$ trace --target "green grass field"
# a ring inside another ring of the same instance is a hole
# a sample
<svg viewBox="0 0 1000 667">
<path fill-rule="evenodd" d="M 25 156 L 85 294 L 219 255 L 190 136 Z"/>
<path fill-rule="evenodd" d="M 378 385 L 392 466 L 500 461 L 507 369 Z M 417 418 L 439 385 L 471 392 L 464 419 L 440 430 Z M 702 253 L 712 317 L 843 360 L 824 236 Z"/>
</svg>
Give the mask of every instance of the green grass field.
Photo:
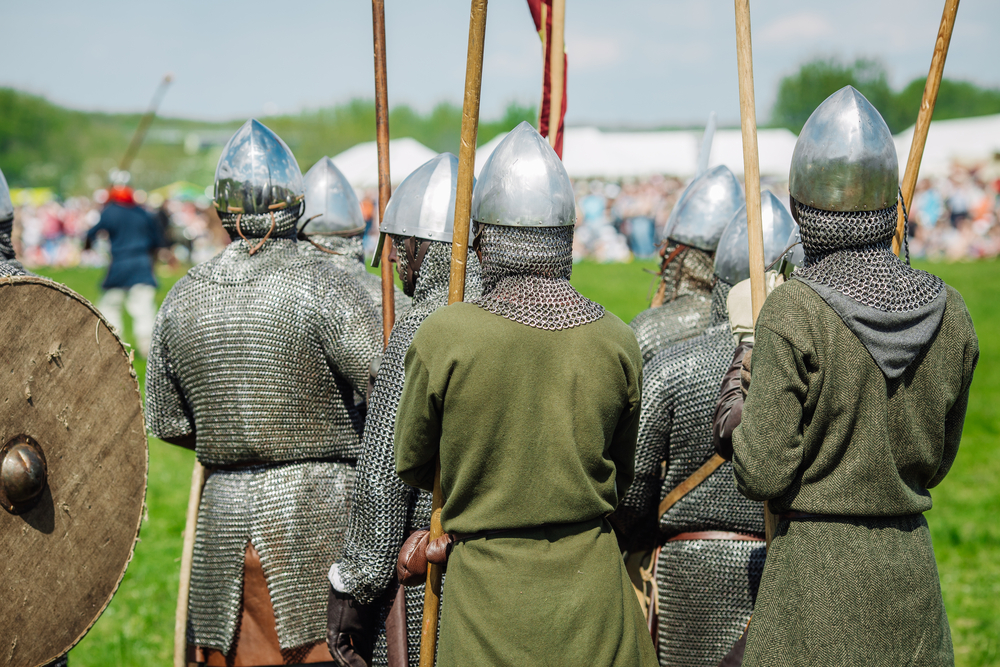
<svg viewBox="0 0 1000 667">
<path fill-rule="evenodd" d="M 1000 665 L 1000 528 L 994 520 L 1000 509 L 1000 451 L 995 445 L 1000 427 L 995 408 L 1000 400 L 1000 300 L 995 296 L 1000 279 L 1000 262 L 922 265 L 961 291 L 974 318 L 981 344 L 981 357 L 973 387 L 961 451 L 949 476 L 934 493 L 934 509 L 926 515 L 932 530 L 944 596 L 951 623 L 957 663 L 960 667 Z M 171 663 L 175 604 L 183 524 L 194 454 L 151 439 L 149 480 L 147 496 L 148 513 L 133 560 L 114 600 L 88 635 L 71 653 L 73 666 L 167 666 Z M 627 322 L 645 307 L 652 277 L 642 269 L 653 269 L 653 263 L 606 265 L 585 263 L 575 266 L 573 281 L 578 288 Z M 102 271 L 94 269 L 66 269 L 40 272 L 73 288 L 87 298 L 97 302 Z M 162 274 L 159 295 L 160 299 L 181 274 Z M 145 363 L 135 360 L 140 382 L 144 379 Z"/>
</svg>

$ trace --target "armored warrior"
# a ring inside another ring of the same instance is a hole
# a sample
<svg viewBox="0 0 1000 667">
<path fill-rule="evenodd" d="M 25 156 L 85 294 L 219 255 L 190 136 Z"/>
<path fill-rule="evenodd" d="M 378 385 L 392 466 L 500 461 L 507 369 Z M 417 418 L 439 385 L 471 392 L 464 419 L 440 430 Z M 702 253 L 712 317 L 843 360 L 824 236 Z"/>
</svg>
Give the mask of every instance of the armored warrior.
<svg viewBox="0 0 1000 667">
<path fill-rule="evenodd" d="M 955 660 L 927 523 L 922 514 L 932 506 L 929 489 L 941 482 L 956 458 L 979 347 L 971 319 L 960 294 L 933 275 L 912 269 L 892 253 L 890 243 L 897 224 L 898 163 L 892 136 L 877 110 L 850 85 L 831 95 L 810 116 L 796 142 L 790 172 L 792 208 L 801 230 L 806 262 L 768 297 L 757 320 L 748 392 L 740 424 L 733 433 L 733 467 L 738 490 L 749 499 L 766 500 L 779 519 L 767 559 L 747 639 L 743 665 L 952 665 Z"/>
<path fill-rule="evenodd" d="M 330 636 L 332 652 L 355 653 L 370 666 L 389 666 L 389 652 L 403 648 L 413 665 L 418 663 L 424 591 L 423 586 L 410 587 L 393 603 L 402 606 L 395 610 L 405 621 L 395 636 L 387 639 L 386 620 L 397 592 L 396 563 L 403 541 L 414 530 L 429 526 L 431 495 L 405 485 L 396 474 L 393 453 L 394 424 L 404 379 L 404 356 L 421 322 L 435 310 L 447 305 L 458 164 L 456 156 L 445 152 L 414 171 L 397 188 L 387 206 L 380 230 L 394 245 L 397 270 L 405 292 L 413 298 L 411 308 L 396 321 L 376 379 L 369 404 L 348 533 L 342 555 L 330 570 L 330 579 L 336 593 L 331 601 Z M 467 266 L 466 298 L 477 298 L 481 292 L 478 261 L 471 252 Z M 407 664 L 407 655 L 402 656 L 392 664 Z M 349 609 L 357 609 L 353 626 Z"/>
<path fill-rule="evenodd" d="M 643 399 L 636 456 L 636 479 L 612 519 L 629 553 L 659 547 L 655 563 L 655 595 L 652 614 L 658 608 L 658 652 L 662 666 L 708 667 L 716 665 L 742 633 L 750 614 L 764 558 L 762 505 L 740 496 L 732 486 L 731 465 L 723 463 L 699 483 L 694 475 L 714 455 L 712 421 L 720 382 L 736 347 L 726 314 L 726 299 L 733 285 L 749 277 L 749 253 L 745 205 L 734 214 L 721 236 L 715 258 L 711 326 L 700 335 L 667 348 L 644 367 Z M 762 192 L 762 213 L 765 241 L 765 259 L 770 262 L 782 256 L 795 221 L 772 193 Z M 676 490 L 693 483 L 686 493 Z"/>
<path fill-rule="evenodd" d="M 301 219 L 298 236 L 300 252 L 325 258 L 336 266 L 355 277 L 376 303 L 381 303 L 381 283 L 379 277 L 368 272 L 365 267 L 362 243 L 365 227 L 363 215 L 354 189 L 329 157 L 323 157 L 304 175 L 305 211 Z M 397 312 L 402 312 L 409 307 L 409 298 L 397 288 L 395 292 L 395 304 Z"/>
<path fill-rule="evenodd" d="M 471 303 L 457 303 L 437 310 L 421 324 L 405 356 L 405 382 L 397 414 L 394 445 L 397 472 L 405 483 L 430 491 L 439 457 L 444 502 L 441 519 L 452 543 L 444 590 L 437 663 L 442 666 L 504 664 L 655 665 L 655 654 L 611 529 L 605 518 L 631 483 L 640 401 L 641 356 L 631 329 L 599 305 L 580 295 L 569 283 L 575 216 L 573 194 L 567 173 L 548 143 L 527 123 L 520 124 L 499 145 L 484 165 L 473 195 L 474 246 L 482 263 L 483 295 Z"/>
<path fill-rule="evenodd" d="M 728 167 L 720 165 L 695 178 L 684 191 L 671 212 L 664 232 L 668 240 L 662 251 L 661 278 L 653 306 L 637 315 L 630 324 L 636 335 L 646 364 L 659 352 L 679 341 L 698 335 L 708 327 L 711 316 L 711 298 L 713 282 L 712 261 L 722 232 L 734 213 L 745 201 L 741 186 Z"/>
<path fill-rule="evenodd" d="M 188 642 L 196 647 L 197 661 L 209 664 L 275 665 L 330 661 L 325 641 L 326 571 L 340 551 L 346 530 L 364 418 L 363 396 L 370 362 L 380 349 L 380 320 L 377 306 L 355 280 L 326 260 L 299 252 L 294 235 L 303 207 L 302 177 L 293 155 L 277 135 L 254 119 L 238 129 L 224 149 L 216 171 L 215 206 L 233 241 L 217 257 L 192 269 L 169 292 L 156 322 L 146 381 L 148 431 L 169 442 L 194 448 L 199 461 L 209 469 L 198 516 L 188 616 Z"/>
<path fill-rule="evenodd" d="M 14 209 L 10 194 L 8 185 L 2 171 L 0 171 L 0 277 L 19 275 L 28 275 L 28 273 L 16 258 L 12 240 L 12 232 L 14 220 Z"/>
</svg>

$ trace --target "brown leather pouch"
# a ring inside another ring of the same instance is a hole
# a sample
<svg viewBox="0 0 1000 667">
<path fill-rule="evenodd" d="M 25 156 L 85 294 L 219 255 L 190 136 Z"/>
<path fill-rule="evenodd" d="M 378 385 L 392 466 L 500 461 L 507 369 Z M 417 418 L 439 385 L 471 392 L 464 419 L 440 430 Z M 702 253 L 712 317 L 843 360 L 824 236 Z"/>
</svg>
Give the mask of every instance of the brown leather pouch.
<svg viewBox="0 0 1000 667">
<path fill-rule="evenodd" d="M 427 557 L 426 553 L 429 536 L 429 530 L 416 530 L 403 542 L 397 561 L 397 577 L 402 586 L 416 586 L 426 581 L 427 563 Z"/>
<path fill-rule="evenodd" d="M 455 541 L 455 535 L 446 533 L 429 542 L 429 530 L 417 530 L 412 533 L 402 545 L 397 561 L 397 577 L 402 586 L 416 586 L 426 582 L 428 562 L 443 566 L 447 563 L 448 556 Z"/>
</svg>

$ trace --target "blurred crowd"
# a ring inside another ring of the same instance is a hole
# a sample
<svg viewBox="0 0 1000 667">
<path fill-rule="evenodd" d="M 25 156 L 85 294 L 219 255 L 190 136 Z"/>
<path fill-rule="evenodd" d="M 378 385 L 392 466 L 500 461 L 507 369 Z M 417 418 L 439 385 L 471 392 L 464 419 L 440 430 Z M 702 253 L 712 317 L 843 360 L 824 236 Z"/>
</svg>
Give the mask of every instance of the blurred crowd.
<svg viewBox="0 0 1000 667">
<path fill-rule="evenodd" d="M 952 261 L 1000 256 L 1000 176 L 995 170 L 954 165 L 950 177 L 920 180 L 910 212 L 910 253 L 913 257 Z M 577 260 L 585 258 L 600 262 L 626 262 L 632 259 L 653 257 L 663 240 L 664 229 L 671 210 L 686 183 L 673 177 L 654 176 L 623 181 L 581 180 L 574 183 L 577 206 L 577 230 L 574 255 Z M 109 260 L 107 244 L 98 241 L 91 250 L 83 250 L 83 235 L 98 221 L 103 203 L 100 190 L 93 198 L 75 197 L 64 201 L 24 202 L 17 209 L 14 235 L 20 256 L 27 266 L 104 266 Z M 172 262 L 199 263 L 215 255 L 229 240 L 207 198 L 166 199 L 154 193 L 141 203 L 157 218 L 171 252 L 164 256 Z M 370 255 L 377 241 L 377 192 L 358 192 L 368 231 L 364 246 Z M 787 184 L 765 182 L 765 186 L 787 202 Z"/>
<path fill-rule="evenodd" d="M 1000 255 L 1000 198 L 1000 175 L 983 168 L 967 168 L 955 164 L 949 177 L 940 179 L 923 179 L 919 181 L 909 213 L 910 227 L 910 256 L 949 261 L 995 257 Z"/>
<path fill-rule="evenodd" d="M 27 267 L 48 266 L 106 266 L 110 260 L 109 245 L 106 239 L 98 237 L 92 248 L 84 250 L 84 238 L 87 231 L 98 222 L 106 198 L 100 190 L 93 198 L 74 197 L 61 202 L 54 200 L 41 203 L 26 202 L 15 208 L 14 242 L 19 256 Z M 161 235 L 170 251 L 164 254 L 164 259 L 183 264 L 197 264 L 213 257 L 230 241 L 214 210 L 207 201 L 163 199 L 154 195 L 145 199 L 140 190 L 138 198 L 159 223 Z"/>
</svg>

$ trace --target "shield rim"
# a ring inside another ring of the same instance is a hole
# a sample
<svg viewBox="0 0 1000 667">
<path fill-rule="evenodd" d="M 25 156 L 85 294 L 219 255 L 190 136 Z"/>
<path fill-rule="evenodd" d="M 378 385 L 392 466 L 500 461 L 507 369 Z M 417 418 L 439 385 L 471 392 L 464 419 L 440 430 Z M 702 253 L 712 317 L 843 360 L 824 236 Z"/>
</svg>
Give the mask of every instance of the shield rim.
<svg viewBox="0 0 1000 667">
<path fill-rule="evenodd" d="M 130 374 L 139 404 L 139 413 L 142 419 L 144 443 L 144 478 L 135 533 L 130 546 L 128 557 L 115 583 L 97 612 L 78 636 L 56 654 L 39 664 L 40 667 L 66 654 L 80 643 L 101 617 L 115 596 L 134 557 L 145 512 L 149 472 L 149 449 L 148 436 L 145 431 L 145 414 L 143 400 L 134 366 L 134 353 L 126 349 L 126 345 L 118 333 L 98 309 L 88 300 L 67 286 L 45 277 L 21 275 L 0 277 L 0 289 L 7 286 L 22 284 L 34 284 L 53 289 L 73 299 L 90 310 L 113 336 L 130 367 Z M 96 338 L 99 326 L 95 331 Z"/>
</svg>

